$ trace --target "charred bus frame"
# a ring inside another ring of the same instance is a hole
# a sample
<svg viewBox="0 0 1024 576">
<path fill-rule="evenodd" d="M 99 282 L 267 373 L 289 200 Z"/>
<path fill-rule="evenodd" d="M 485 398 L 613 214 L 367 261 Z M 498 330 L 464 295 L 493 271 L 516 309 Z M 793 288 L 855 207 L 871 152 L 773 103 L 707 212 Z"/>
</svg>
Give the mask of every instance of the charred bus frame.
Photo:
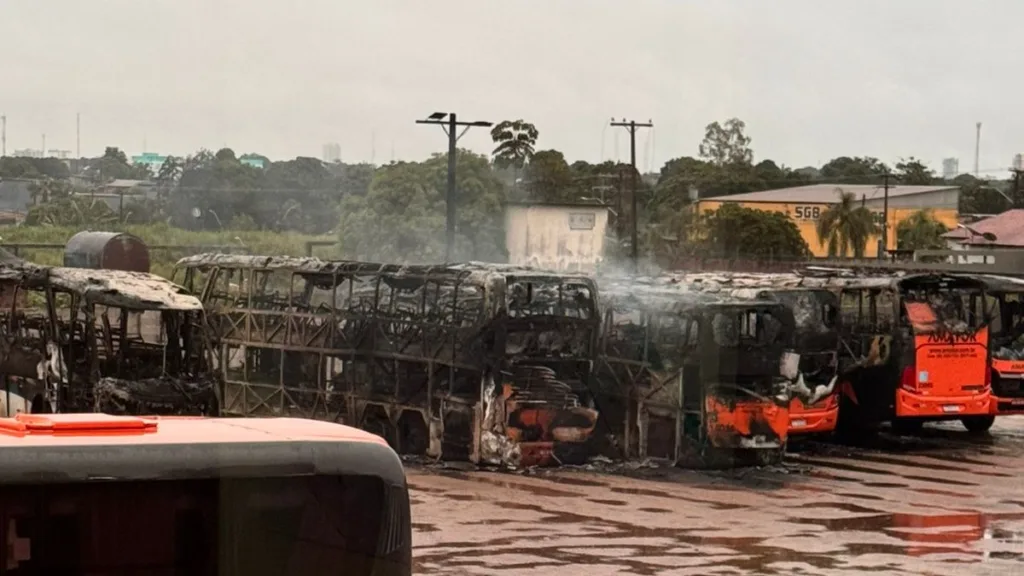
<svg viewBox="0 0 1024 576">
<path fill-rule="evenodd" d="M 839 300 L 836 293 L 820 286 L 817 281 L 794 273 L 700 273 L 668 274 L 658 278 L 662 284 L 686 290 L 746 299 L 761 299 L 779 302 L 788 308 L 793 315 L 795 328 L 794 349 L 800 356 L 799 374 L 791 390 L 793 396 L 789 410 L 791 435 L 832 433 L 838 421 L 839 340 Z"/>
<path fill-rule="evenodd" d="M 780 458 L 787 438 L 790 381 L 782 376 L 784 359 L 790 346 L 794 328 L 792 314 L 778 302 L 722 298 L 648 286 L 635 279 L 602 286 L 603 327 L 596 372 L 598 393 L 604 397 L 602 417 L 615 434 L 614 442 L 625 457 L 662 457 L 684 466 L 728 465 L 761 462 Z"/>
<path fill-rule="evenodd" d="M 183 258 L 176 266 L 175 278 L 202 297 L 211 324 L 213 352 L 223 382 L 222 407 L 226 415 L 293 415 L 342 422 L 381 434 L 401 453 L 513 466 L 540 464 L 577 459 L 589 451 L 589 439 L 598 419 L 588 387 L 599 322 L 596 306 L 597 287 L 589 277 L 559 275 L 518 267 L 482 264 L 407 266 L 297 258 L 208 254 Z"/>
<path fill-rule="evenodd" d="M 26 263 L 0 263 L 0 343 L 1 397 L 5 413 L 86 411 L 119 414 L 208 414 L 216 411 L 213 381 L 208 377 L 205 350 L 203 312 L 201 302 L 167 280 L 147 273 L 40 266 Z"/>
</svg>

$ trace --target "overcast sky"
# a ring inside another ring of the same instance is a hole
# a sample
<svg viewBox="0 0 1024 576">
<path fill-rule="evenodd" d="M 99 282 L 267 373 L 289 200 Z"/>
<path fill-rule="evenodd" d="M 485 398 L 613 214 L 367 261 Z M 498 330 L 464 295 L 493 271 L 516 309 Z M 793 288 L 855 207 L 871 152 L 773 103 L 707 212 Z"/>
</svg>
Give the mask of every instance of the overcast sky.
<svg viewBox="0 0 1024 576">
<path fill-rule="evenodd" d="M 320 155 L 324 142 L 340 142 L 345 161 L 421 157 L 445 148 L 442 130 L 412 123 L 433 111 L 455 111 L 467 120 L 527 119 L 541 131 L 538 149 L 559 148 L 571 160 L 628 159 L 628 140 L 623 129 L 604 128 L 611 116 L 654 121 L 656 128 L 638 137 L 639 165 L 656 169 L 668 158 L 696 154 L 706 123 L 735 116 L 747 122 L 756 160 L 770 158 L 794 167 L 819 164 L 837 155 L 873 155 L 888 161 L 915 154 L 939 171 L 942 157 L 958 156 L 962 172 L 973 170 L 975 122 L 983 122 L 980 168 L 1001 176 L 1016 152 L 1024 152 L 1023 2 L 1019 0 L 301 0 L 0 0 L 0 113 L 8 116 L 7 150 L 40 147 L 43 132 L 48 148 L 75 150 L 75 114 L 80 111 L 82 155 L 98 155 L 106 145 L 118 145 L 132 155 L 142 150 L 181 155 L 202 147 L 262 153 L 274 159 Z M 491 148 L 485 129 L 473 129 L 460 143 L 483 153 Z"/>
</svg>

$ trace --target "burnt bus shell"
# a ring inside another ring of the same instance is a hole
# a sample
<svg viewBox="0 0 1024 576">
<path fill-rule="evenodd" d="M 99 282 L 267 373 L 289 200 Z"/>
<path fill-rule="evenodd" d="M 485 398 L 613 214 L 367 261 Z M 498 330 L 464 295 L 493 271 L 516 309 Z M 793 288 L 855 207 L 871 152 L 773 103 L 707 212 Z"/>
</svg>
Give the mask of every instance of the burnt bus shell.
<svg viewBox="0 0 1024 576">
<path fill-rule="evenodd" d="M 222 407 L 225 414 L 248 416 L 291 415 L 342 422 L 381 434 L 399 453 L 511 466 L 578 460 L 588 451 L 588 438 L 597 417 L 590 389 L 590 375 L 599 319 L 596 309 L 597 288 L 592 279 L 519 267 L 473 263 L 430 266 L 412 266 L 305 258 L 208 254 L 183 258 L 176 266 L 175 278 L 203 297 L 212 329 L 211 352 L 223 376 Z"/>
</svg>

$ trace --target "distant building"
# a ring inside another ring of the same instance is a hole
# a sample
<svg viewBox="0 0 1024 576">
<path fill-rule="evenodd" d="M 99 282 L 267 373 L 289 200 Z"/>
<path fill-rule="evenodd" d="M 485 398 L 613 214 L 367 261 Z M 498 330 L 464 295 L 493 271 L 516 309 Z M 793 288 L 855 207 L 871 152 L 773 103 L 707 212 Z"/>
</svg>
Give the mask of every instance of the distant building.
<svg viewBox="0 0 1024 576">
<path fill-rule="evenodd" d="M 43 158 L 43 151 L 36 149 L 18 149 L 14 151 L 13 156 L 18 157 L 39 158 Z"/>
<path fill-rule="evenodd" d="M 145 152 L 140 155 L 130 157 L 133 165 L 141 165 L 146 167 L 152 174 L 156 175 L 166 160 L 168 156 L 154 153 Z"/>
<path fill-rule="evenodd" d="M 322 161 L 326 163 L 337 163 L 341 161 L 341 148 L 339 143 L 329 143 L 323 145 Z"/>
<path fill-rule="evenodd" d="M 239 158 L 239 162 L 244 165 L 250 166 L 255 168 L 262 169 L 265 167 L 265 161 L 262 157 L 248 155 L 244 155 Z"/>
<path fill-rule="evenodd" d="M 735 203 L 747 208 L 784 213 L 792 220 L 816 257 L 828 257 L 827 247 L 822 244 L 817 235 L 816 223 L 823 213 L 839 201 L 839 190 L 853 194 L 858 202 L 871 211 L 880 225 L 883 220 L 884 193 L 882 187 L 877 185 L 816 184 L 804 186 L 699 199 L 698 206 L 700 212 L 714 211 L 726 203 Z M 934 218 L 949 228 L 954 228 L 958 221 L 958 208 L 960 188 L 956 186 L 891 186 L 888 195 L 888 250 L 896 249 L 897 234 L 896 230 L 899 223 L 925 208 L 930 209 Z M 878 237 L 870 237 L 864 255 L 870 258 L 877 257 Z"/>
<path fill-rule="evenodd" d="M 505 207 L 506 246 L 511 264 L 532 266 L 548 270 L 579 272 L 592 272 L 603 261 L 609 210 L 605 205 L 586 204 L 508 203 Z"/>
<path fill-rule="evenodd" d="M 942 160 L 942 178 L 948 180 L 955 178 L 959 173 L 959 162 L 957 158 L 946 158 Z"/>
<path fill-rule="evenodd" d="M 1024 155 L 1018 153 L 1018 154 L 1014 155 L 1012 163 L 1012 167 L 1016 170 L 1020 170 L 1024 169 Z"/>
</svg>

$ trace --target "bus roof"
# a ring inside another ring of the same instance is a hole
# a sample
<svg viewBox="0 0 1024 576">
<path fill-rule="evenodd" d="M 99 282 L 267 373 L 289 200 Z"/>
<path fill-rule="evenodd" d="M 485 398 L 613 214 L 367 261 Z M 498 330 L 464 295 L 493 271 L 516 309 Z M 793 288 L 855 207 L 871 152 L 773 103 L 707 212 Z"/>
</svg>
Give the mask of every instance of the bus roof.
<svg viewBox="0 0 1024 576">
<path fill-rule="evenodd" d="M 99 480 L 185 479 L 311 475 L 367 474 L 380 476 L 392 484 L 405 485 L 401 461 L 382 438 L 341 424 L 294 418 L 265 418 L 141 417 L 100 414 L 19 414 L 12 418 L 0 418 L 0 447 L 5 465 L 0 468 L 0 483 L 80 482 Z"/>
</svg>

